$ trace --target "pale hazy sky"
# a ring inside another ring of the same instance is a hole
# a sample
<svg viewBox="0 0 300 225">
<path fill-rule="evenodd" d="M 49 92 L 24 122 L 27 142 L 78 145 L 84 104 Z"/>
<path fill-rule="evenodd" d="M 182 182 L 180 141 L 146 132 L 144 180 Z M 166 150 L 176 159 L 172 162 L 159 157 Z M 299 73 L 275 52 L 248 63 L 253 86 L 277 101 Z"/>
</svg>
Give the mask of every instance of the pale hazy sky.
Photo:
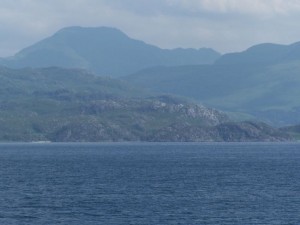
<svg viewBox="0 0 300 225">
<path fill-rule="evenodd" d="M 300 0 L 0 0 L 0 56 L 8 56 L 12 55 L 21 49 L 51 35 L 58 30 L 67 26 L 109 26 L 118 28 L 131 37 L 163 48 L 190 47 L 196 48 L 211 47 L 223 53 L 243 50 L 257 43 L 269 42 L 287 44 L 300 41 L 300 31 L 299 27 L 300 15 Z"/>
</svg>

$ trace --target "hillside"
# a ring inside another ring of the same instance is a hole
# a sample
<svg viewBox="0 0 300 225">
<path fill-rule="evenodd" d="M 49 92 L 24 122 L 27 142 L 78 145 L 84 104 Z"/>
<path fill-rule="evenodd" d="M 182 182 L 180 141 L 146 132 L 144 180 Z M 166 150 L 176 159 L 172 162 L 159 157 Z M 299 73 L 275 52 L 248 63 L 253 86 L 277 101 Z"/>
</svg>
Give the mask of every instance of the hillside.
<svg viewBox="0 0 300 225">
<path fill-rule="evenodd" d="M 296 126 L 292 126 L 284 127 L 280 128 L 280 130 L 289 134 L 295 138 L 296 140 L 300 141 L 300 125 L 294 125 Z"/>
<path fill-rule="evenodd" d="M 68 27 L 59 31 L 52 36 L 22 50 L 15 55 L 11 57 L 0 60 L 0 64 L 8 67 L 15 68 L 31 67 L 36 68 L 54 66 L 68 68 L 80 68 L 92 71 L 99 75 L 110 76 L 115 77 L 129 74 L 148 67 L 162 65 L 166 65 L 170 66 L 174 65 L 197 64 L 211 64 L 221 55 L 215 51 L 207 48 L 195 49 L 172 49 L 174 50 L 162 49 L 145 43 L 141 41 L 132 39 L 118 29 L 106 27 L 91 28 L 75 27 Z"/>
<path fill-rule="evenodd" d="M 246 50 L 241 52 L 233 53 L 226 54 L 220 57 L 215 63 L 218 64 L 238 64 L 247 65 L 260 64 L 267 65 L 280 63 L 284 63 L 296 60 L 300 60 L 300 42 L 298 42 L 288 45 L 283 45 L 268 43 L 256 45 L 251 47 Z"/>
<path fill-rule="evenodd" d="M 85 142 L 110 141 L 278 141 L 291 140 L 287 134 L 264 124 L 251 122 L 233 123 L 228 119 L 227 115 L 219 111 L 172 96 L 153 96 L 129 85 L 119 80 L 100 77 L 82 70 L 54 68 L 13 70 L 1 67 L 0 72 L 1 85 L 0 90 L 0 141 L 45 141 L 74 142 L 81 141 Z"/>
<path fill-rule="evenodd" d="M 224 111 L 233 112 L 254 117 L 277 126 L 291 125 L 300 123 L 300 60 L 298 61 L 290 61 L 273 64 L 246 64 L 237 62 L 225 64 L 218 63 L 214 65 L 182 66 L 170 67 L 158 67 L 144 70 L 123 78 L 134 85 L 153 91 L 164 93 L 169 93 L 188 97 L 196 100 L 204 104 Z"/>
</svg>

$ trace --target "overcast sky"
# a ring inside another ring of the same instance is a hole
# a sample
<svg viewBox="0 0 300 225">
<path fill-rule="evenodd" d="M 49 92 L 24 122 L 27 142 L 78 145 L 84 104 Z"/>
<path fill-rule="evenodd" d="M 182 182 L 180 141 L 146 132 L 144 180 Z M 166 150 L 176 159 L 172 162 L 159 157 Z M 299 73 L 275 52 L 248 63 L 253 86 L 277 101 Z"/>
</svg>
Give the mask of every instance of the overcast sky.
<svg viewBox="0 0 300 225">
<path fill-rule="evenodd" d="M 93 27 L 98 26 L 109 26 L 118 28 L 131 37 L 163 48 L 190 47 L 194 48 L 211 47 L 223 53 L 243 50 L 255 44 L 266 42 L 289 44 L 300 40 L 300 31 L 299 27 L 300 15 L 300 0 L 0 0 L 0 56 L 9 56 L 26 47 L 52 34 L 63 27 L 76 25 Z"/>
</svg>

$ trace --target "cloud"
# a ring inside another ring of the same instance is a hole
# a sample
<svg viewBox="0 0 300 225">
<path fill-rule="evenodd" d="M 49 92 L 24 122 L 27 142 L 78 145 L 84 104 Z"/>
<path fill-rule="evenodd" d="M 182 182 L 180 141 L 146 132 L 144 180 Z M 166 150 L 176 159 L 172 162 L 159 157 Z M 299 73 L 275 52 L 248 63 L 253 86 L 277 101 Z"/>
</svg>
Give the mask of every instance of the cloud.
<svg viewBox="0 0 300 225">
<path fill-rule="evenodd" d="M 256 43 L 266 42 L 289 43 L 300 40 L 300 32 L 298 28 L 298 22 L 300 18 L 300 0 L 150 0 L 42 0 L 1 0 L 0 11 L 0 56 L 8 56 L 33 43 L 52 34 L 63 27 L 76 25 L 83 26 L 110 26 L 119 28 L 132 37 L 164 48 L 187 47 L 212 47 L 223 52 L 242 50 Z"/>
<path fill-rule="evenodd" d="M 236 0 L 170 0 L 167 2 L 171 3 L 179 8 L 191 11 L 211 12 L 218 13 L 231 13 L 244 14 L 263 15 L 267 14 L 269 15 L 282 14 L 286 14 L 290 12 L 300 11 L 300 2 L 297 0 Z"/>
</svg>

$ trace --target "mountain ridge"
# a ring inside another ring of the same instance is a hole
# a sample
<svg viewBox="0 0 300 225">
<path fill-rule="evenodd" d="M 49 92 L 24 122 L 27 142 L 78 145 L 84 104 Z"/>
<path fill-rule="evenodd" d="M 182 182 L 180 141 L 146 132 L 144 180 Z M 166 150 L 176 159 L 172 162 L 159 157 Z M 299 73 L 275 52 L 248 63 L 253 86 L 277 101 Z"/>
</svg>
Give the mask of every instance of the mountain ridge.
<svg viewBox="0 0 300 225">
<path fill-rule="evenodd" d="M 208 106 L 230 112 L 257 118 L 264 121 L 277 126 L 293 125 L 300 122 L 300 104 L 298 99 L 300 82 L 298 74 L 300 70 L 300 41 L 289 45 L 269 44 L 261 44 L 253 46 L 242 52 L 238 53 L 226 54 L 220 57 L 217 53 L 209 49 L 196 50 L 192 49 L 182 49 L 164 50 L 137 40 L 132 39 L 118 29 L 105 27 L 95 28 L 69 27 L 60 30 L 52 36 L 41 41 L 34 45 L 24 49 L 11 58 L 1 60 L 3 64 L 9 64 L 13 67 L 21 67 L 30 65 L 34 67 L 46 66 L 50 64 L 57 64 L 62 67 L 80 67 L 92 72 L 97 71 L 97 75 L 120 76 L 132 71 L 131 75 L 121 77 L 128 82 L 133 85 L 163 94 L 174 94 L 192 98 Z M 208 59 L 204 50 L 212 51 L 216 60 Z M 65 97 L 74 97 L 71 92 L 67 93 L 62 90 L 56 90 Z M 210 60 L 210 63 L 200 64 L 199 60 L 202 56 L 206 60 Z M 86 40 L 81 45 L 82 40 Z M 32 73 L 36 73 L 33 68 Z M 139 68 L 143 69 L 136 72 Z"/>
<path fill-rule="evenodd" d="M 93 71 L 98 74 L 115 77 L 132 73 L 144 68 L 161 65 L 207 64 L 213 63 L 221 54 L 210 48 L 190 49 L 184 49 L 180 48 L 174 49 L 162 49 L 139 40 L 132 39 L 116 28 L 104 27 L 76 27 L 63 28 L 50 37 L 44 39 L 22 50 L 11 57 L 0 60 L 1 65 L 13 68 L 31 67 L 35 68 L 55 66 L 69 68 L 80 68 Z"/>
<path fill-rule="evenodd" d="M 234 64 L 223 64 L 188 66 L 164 67 L 159 67 L 143 70 L 123 78 L 130 83 L 146 89 L 150 91 L 173 94 L 188 97 L 196 100 L 204 104 L 224 111 L 235 112 L 251 116 L 276 126 L 286 126 L 300 123 L 300 101 L 298 97 L 300 94 L 299 88 L 300 84 L 300 60 L 298 61 L 292 61 L 275 64 L 244 64 L 240 63 Z"/>
<path fill-rule="evenodd" d="M 291 61 L 296 60 L 300 60 L 300 42 L 296 42 L 288 45 L 277 44 L 271 43 L 265 43 L 259 44 L 252 46 L 245 50 L 240 52 L 228 53 L 223 55 L 215 61 L 215 64 L 263 64 L 267 65 L 274 64 Z"/>
</svg>

